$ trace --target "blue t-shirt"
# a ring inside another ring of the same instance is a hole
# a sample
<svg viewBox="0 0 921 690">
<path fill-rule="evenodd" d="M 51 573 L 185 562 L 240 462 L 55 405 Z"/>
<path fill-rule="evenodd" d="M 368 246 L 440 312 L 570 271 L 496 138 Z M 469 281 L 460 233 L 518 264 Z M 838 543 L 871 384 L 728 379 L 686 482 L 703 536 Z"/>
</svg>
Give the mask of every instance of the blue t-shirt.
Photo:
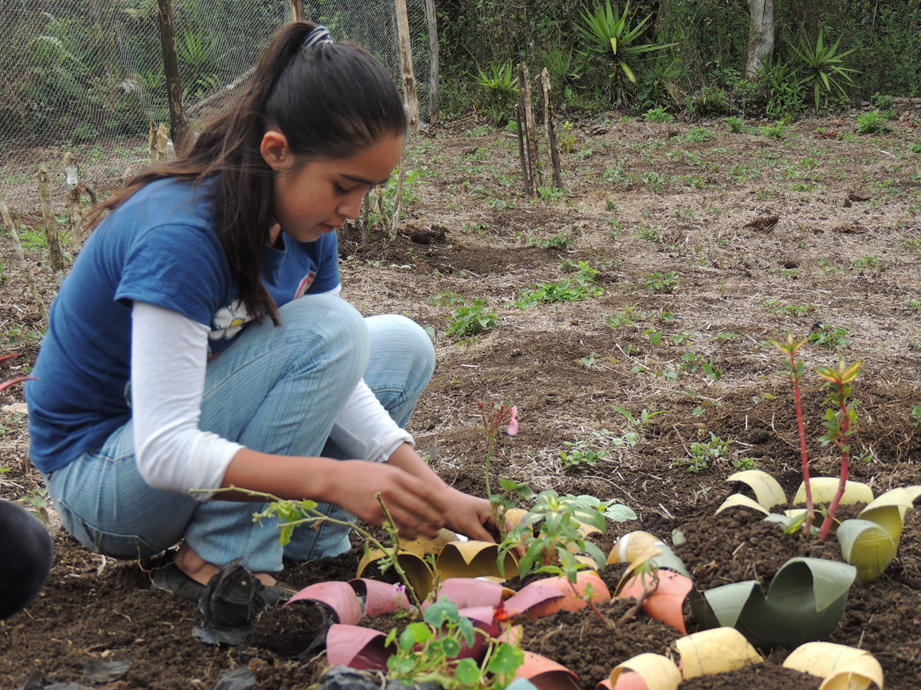
<svg viewBox="0 0 921 690">
<path fill-rule="evenodd" d="M 46 475 L 64 466 L 88 450 L 101 446 L 107 437 L 130 419 L 131 304 L 136 300 L 172 310 L 210 327 L 209 348 L 215 354 L 229 346 L 251 320 L 243 307 L 224 252 L 213 227 L 212 199 L 219 177 L 195 187 L 192 183 L 170 179 L 156 181 L 139 190 L 99 224 L 85 245 L 52 306 L 49 327 L 32 374 L 38 378 L 26 384 L 32 461 Z M 325 234 L 312 243 L 301 243 L 281 233 L 281 248 L 265 247 L 261 260 L 262 280 L 279 307 L 306 294 L 330 291 L 339 284 L 336 233 Z"/>
</svg>

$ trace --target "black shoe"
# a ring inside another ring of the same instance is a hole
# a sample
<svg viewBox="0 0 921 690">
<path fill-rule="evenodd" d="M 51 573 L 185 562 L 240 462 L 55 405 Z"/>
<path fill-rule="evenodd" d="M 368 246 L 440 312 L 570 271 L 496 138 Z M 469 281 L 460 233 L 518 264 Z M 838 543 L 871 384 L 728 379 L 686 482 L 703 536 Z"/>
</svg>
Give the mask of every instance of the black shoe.
<svg viewBox="0 0 921 690">
<path fill-rule="evenodd" d="M 172 555 L 168 554 L 160 565 L 153 567 L 153 583 L 150 589 L 168 591 L 178 598 L 198 602 L 206 587 L 183 572 L 174 561 Z M 267 605 L 274 605 L 290 599 L 298 590 L 283 582 L 278 581 L 273 585 L 263 585 L 258 592 Z"/>
<path fill-rule="evenodd" d="M 167 554 L 163 561 L 152 569 L 152 581 L 151 590 L 164 590 L 172 593 L 175 597 L 192 601 L 198 602 L 207 585 L 198 582 L 183 572 L 174 561 L 172 554 Z"/>
</svg>

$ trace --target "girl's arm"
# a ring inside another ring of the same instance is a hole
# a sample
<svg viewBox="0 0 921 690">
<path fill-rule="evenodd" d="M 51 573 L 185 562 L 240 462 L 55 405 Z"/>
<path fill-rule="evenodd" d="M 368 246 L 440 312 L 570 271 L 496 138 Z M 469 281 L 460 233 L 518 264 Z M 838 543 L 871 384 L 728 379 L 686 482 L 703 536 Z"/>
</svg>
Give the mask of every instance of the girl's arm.
<svg viewBox="0 0 921 690">
<path fill-rule="evenodd" d="M 492 534 L 485 528 L 488 524 L 496 534 L 497 527 L 492 507 L 487 499 L 471 496 L 449 486 L 431 469 L 409 444 L 404 444 L 390 455 L 388 464 L 399 468 L 428 484 L 442 497 L 442 501 L 447 507 L 444 516 L 445 525 L 450 529 L 475 540 L 491 542 L 495 541 Z"/>
</svg>

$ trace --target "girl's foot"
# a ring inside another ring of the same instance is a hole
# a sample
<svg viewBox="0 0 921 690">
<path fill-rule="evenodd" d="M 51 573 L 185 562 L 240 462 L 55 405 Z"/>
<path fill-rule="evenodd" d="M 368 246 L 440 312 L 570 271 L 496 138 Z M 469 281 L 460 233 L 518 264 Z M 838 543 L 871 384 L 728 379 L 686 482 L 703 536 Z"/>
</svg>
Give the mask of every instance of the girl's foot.
<svg viewBox="0 0 921 690">
<path fill-rule="evenodd" d="M 186 576 L 203 585 L 207 585 L 213 575 L 220 571 L 220 567 L 203 559 L 189 546 L 187 542 L 183 542 L 174 557 L 174 563 Z M 277 583 L 276 578 L 269 573 L 254 573 L 263 585 L 270 587 Z"/>
</svg>

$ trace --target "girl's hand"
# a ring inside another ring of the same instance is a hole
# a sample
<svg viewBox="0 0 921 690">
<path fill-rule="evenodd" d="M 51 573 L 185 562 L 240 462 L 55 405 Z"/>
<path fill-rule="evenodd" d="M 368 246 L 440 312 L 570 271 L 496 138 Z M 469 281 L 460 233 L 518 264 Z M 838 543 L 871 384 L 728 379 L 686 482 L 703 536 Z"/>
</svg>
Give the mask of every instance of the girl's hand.
<svg viewBox="0 0 921 690">
<path fill-rule="evenodd" d="M 448 501 L 453 499 L 433 486 L 398 467 L 355 460 L 339 462 L 333 486 L 323 500 L 339 505 L 367 523 L 379 527 L 385 522 L 385 514 L 376 496 L 378 492 L 400 531 L 401 538 L 413 539 L 421 535 L 432 537 L 446 524 L 446 515 L 453 510 Z M 489 505 L 487 501 L 485 510 L 489 511 Z"/>
<path fill-rule="evenodd" d="M 442 490 L 443 495 L 449 507 L 445 515 L 445 527 L 457 533 L 462 534 L 473 540 L 489 542 L 496 542 L 495 536 L 498 532 L 498 528 L 492 508 L 488 500 L 463 493 L 456 489 L 445 485 Z"/>
</svg>

